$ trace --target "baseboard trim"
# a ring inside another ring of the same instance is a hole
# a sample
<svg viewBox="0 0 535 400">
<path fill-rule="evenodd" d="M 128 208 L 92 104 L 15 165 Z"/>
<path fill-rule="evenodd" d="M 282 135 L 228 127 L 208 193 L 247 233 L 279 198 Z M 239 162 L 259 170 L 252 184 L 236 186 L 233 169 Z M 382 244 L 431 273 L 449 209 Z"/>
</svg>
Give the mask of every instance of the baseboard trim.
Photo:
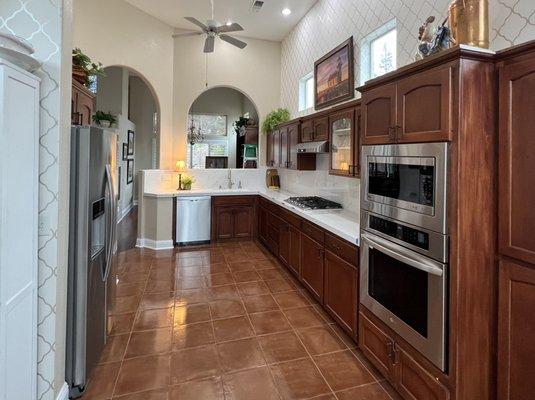
<svg viewBox="0 0 535 400">
<path fill-rule="evenodd" d="M 156 241 L 151 239 L 143 238 L 137 238 L 136 245 L 136 247 L 141 248 L 147 248 L 158 251 L 159 250 L 165 250 L 172 249 L 174 248 L 174 244 L 172 240 L 166 240 Z"/>
<path fill-rule="evenodd" d="M 69 388 L 67 383 L 65 382 L 64 382 L 56 398 L 56 400 L 69 400 Z"/>
</svg>

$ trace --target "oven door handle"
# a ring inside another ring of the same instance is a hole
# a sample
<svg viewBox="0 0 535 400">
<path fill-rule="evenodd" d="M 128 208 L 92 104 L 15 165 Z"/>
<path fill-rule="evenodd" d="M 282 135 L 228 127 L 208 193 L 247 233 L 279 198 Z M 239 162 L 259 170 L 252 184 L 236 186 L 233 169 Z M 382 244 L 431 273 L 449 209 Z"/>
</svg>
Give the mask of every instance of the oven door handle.
<svg viewBox="0 0 535 400">
<path fill-rule="evenodd" d="M 390 242 L 378 237 L 371 238 L 369 234 L 363 233 L 361 235 L 362 240 L 368 244 L 370 248 L 374 248 L 399 261 L 428 273 L 438 276 L 443 276 L 443 268 L 438 265 L 443 265 L 441 264 L 433 262 L 416 253 L 410 251 L 396 245 L 392 245 Z"/>
</svg>

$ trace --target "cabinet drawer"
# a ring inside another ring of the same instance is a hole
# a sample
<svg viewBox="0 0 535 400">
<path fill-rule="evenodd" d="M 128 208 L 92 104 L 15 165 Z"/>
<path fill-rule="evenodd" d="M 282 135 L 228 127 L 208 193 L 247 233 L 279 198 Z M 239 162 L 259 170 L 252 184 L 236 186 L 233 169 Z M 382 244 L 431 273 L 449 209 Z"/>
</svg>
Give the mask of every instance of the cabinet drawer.
<svg viewBox="0 0 535 400">
<path fill-rule="evenodd" d="M 329 233 L 325 233 L 325 246 L 334 253 L 341 258 L 355 266 L 359 266 L 359 259 L 358 248 L 347 242 L 341 239 L 340 239 Z"/>
<path fill-rule="evenodd" d="M 302 219 L 298 216 L 291 212 L 281 208 L 281 216 L 284 221 L 293 226 L 297 228 L 300 228 Z"/>
<path fill-rule="evenodd" d="M 303 233 L 304 233 L 313 239 L 322 244 L 324 243 L 324 231 L 320 228 L 304 220 L 303 220 L 301 224 L 301 229 Z"/>
<path fill-rule="evenodd" d="M 254 205 L 255 200 L 255 196 L 212 196 L 212 204 L 217 206 L 222 205 Z"/>
</svg>

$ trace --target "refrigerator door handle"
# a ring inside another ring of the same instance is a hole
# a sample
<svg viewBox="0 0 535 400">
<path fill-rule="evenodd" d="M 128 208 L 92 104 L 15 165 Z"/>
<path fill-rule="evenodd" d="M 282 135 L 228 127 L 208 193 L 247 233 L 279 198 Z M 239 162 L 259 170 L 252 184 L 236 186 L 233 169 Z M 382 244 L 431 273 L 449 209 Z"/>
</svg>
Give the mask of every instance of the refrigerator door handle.
<svg viewBox="0 0 535 400">
<path fill-rule="evenodd" d="M 109 216 L 109 224 L 107 230 L 108 234 L 106 246 L 106 259 L 105 272 L 103 278 L 104 281 L 106 281 L 108 277 L 111 265 L 112 256 L 113 256 L 114 231 L 116 229 L 115 224 L 116 210 L 114 189 L 113 185 L 111 169 L 111 165 L 107 163 L 106 168 L 106 179 L 109 193 L 110 197 L 109 202 L 110 209 L 108 214 Z"/>
</svg>

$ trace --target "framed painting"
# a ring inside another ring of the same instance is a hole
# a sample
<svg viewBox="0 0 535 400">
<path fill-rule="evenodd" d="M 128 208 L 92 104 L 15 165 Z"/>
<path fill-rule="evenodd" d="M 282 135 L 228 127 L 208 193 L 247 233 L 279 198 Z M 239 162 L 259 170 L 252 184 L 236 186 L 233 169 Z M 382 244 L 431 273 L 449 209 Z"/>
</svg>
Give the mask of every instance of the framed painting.
<svg viewBox="0 0 535 400">
<path fill-rule="evenodd" d="M 134 155 L 135 135 L 134 131 L 130 130 L 128 130 L 128 136 L 127 140 L 128 144 L 128 153 L 127 153 L 129 156 Z"/>
<path fill-rule="evenodd" d="M 353 37 L 351 37 L 343 43 L 315 62 L 314 71 L 315 93 L 315 110 L 320 109 L 354 98 L 354 69 L 353 46 Z"/>
<path fill-rule="evenodd" d="M 133 181 L 134 173 L 134 160 L 132 159 L 128 159 L 127 162 L 127 175 L 126 179 L 127 179 L 126 183 L 130 185 Z"/>
<path fill-rule="evenodd" d="M 128 159 L 128 145 L 127 143 L 123 143 L 122 148 L 122 160 L 125 161 Z"/>
</svg>

